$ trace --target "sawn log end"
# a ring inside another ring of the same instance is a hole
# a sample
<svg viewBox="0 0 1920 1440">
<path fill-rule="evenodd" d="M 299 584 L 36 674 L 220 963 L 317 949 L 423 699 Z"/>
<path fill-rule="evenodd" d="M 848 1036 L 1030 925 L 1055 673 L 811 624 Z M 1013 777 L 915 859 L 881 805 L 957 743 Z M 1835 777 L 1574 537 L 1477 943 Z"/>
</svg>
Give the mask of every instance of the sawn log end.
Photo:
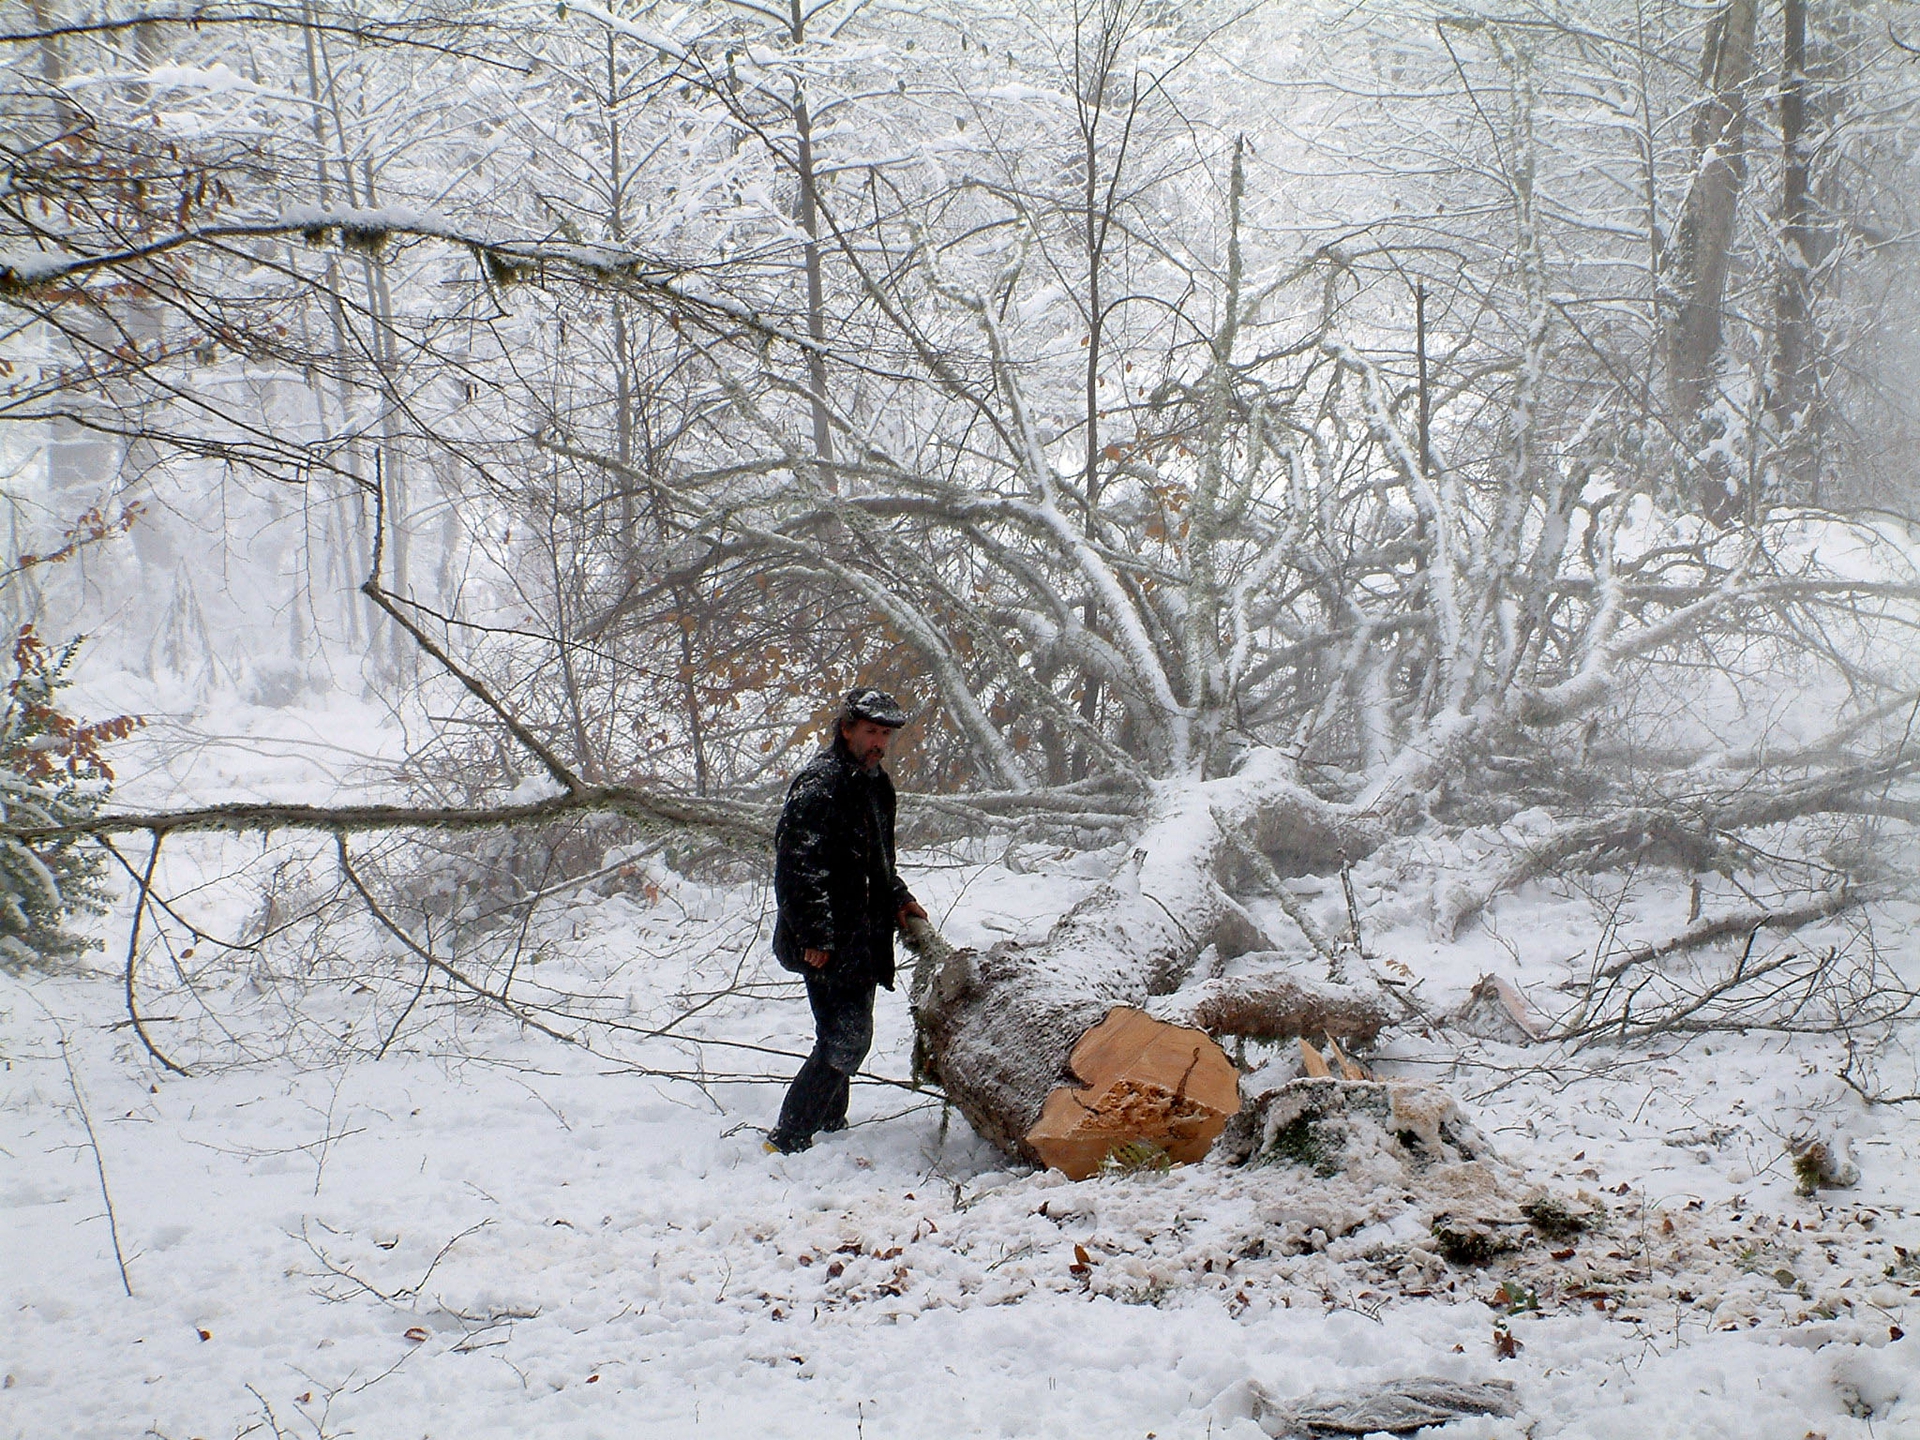
<svg viewBox="0 0 1920 1440">
<path fill-rule="evenodd" d="M 1081 1083 L 1060 1085 L 1047 1096 L 1039 1118 L 1025 1136 L 1025 1146 L 1045 1164 L 1076 1180 L 1092 1176 L 1114 1151 L 1143 1142 L 1159 1147 L 1173 1164 L 1202 1159 L 1240 1105 L 1237 1070 L 1220 1046 L 1202 1031 L 1160 1020 L 1132 1007 L 1115 1007 L 1080 1037 L 1073 1050 L 1069 1068 Z"/>
</svg>

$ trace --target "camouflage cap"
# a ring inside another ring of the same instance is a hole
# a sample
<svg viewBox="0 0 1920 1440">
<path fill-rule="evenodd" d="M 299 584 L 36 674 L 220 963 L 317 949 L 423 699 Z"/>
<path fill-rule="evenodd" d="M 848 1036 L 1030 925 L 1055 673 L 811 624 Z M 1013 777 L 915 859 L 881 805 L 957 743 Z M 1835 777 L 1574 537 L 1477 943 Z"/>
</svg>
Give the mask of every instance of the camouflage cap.
<svg viewBox="0 0 1920 1440">
<path fill-rule="evenodd" d="M 848 692 L 842 703 L 841 717 L 844 723 L 862 719 L 893 728 L 902 727 L 911 716 L 895 697 L 883 691 L 869 687 L 856 687 Z"/>
</svg>

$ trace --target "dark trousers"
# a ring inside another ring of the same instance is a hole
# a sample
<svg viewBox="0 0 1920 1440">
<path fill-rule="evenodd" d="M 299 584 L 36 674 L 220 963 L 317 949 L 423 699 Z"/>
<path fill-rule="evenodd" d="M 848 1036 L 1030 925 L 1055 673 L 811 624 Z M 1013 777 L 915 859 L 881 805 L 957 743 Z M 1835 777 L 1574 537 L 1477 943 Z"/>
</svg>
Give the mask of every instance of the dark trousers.
<svg viewBox="0 0 1920 1440">
<path fill-rule="evenodd" d="M 805 981 L 816 1032 L 815 1046 L 787 1091 L 771 1141 L 778 1148 L 789 1151 L 807 1149 L 817 1131 L 846 1127 L 851 1077 L 867 1054 L 872 1041 L 876 987 L 874 983 L 830 984 L 810 974 Z"/>
</svg>

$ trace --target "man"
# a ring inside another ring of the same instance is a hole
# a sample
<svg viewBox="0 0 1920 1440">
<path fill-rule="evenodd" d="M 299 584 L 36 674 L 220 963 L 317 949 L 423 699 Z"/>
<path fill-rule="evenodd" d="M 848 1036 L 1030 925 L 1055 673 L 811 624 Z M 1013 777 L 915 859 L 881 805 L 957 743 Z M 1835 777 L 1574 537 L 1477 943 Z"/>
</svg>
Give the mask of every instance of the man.
<svg viewBox="0 0 1920 1440">
<path fill-rule="evenodd" d="M 840 705 L 833 743 L 809 762 L 792 782 L 776 832 L 774 954 L 783 967 L 803 975 L 817 1035 L 813 1050 L 789 1088 L 767 1148 L 789 1154 L 809 1149 L 817 1132 L 846 1128 L 850 1081 L 871 1046 L 876 987 L 893 988 L 895 931 L 911 916 L 926 917 L 895 869 L 895 792 L 882 762 L 892 735 L 909 717 L 892 695 L 864 686 L 850 691 Z"/>
</svg>

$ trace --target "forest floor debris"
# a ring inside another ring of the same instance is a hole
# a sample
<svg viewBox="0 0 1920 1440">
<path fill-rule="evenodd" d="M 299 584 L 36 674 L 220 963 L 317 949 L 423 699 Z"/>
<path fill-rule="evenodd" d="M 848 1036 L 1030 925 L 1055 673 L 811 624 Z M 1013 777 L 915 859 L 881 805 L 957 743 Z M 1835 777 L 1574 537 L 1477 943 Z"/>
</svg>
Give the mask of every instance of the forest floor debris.
<svg viewBox="0 0 1920 1440">
<path fill-rule="evenodd" d="M 243 1030 L 283 1013 L 288 977 L 237 975 L 202 998 L 254 1050 L 181 1079 L 157 1073 L 113 1026 L 111 980 L 8 980 L 0 998 L 7 1330 L 0 1436 L 386 1435 L 1040 1435 L 1262 1436 L 1254 1394 L 1276 1414 L 1328 1389 L 1365 1392 L 1418 1375 L 1460 1385 L 1513 1384 L 1514 1412 L 1459 1419 L 1449 1437 L 1886 1437 L 1920 1418 L 1912 1322 L 1920 1288 L 1920 1116 L 1863 1104 L 1841 1079 L 1845 1039 L 1756 1033 L 1587 1050 L 1404 1030 L 1369 1058 L 1386 1080 L 1313 1084 L 1447 1097 L 1492 1153 L 1427 1164 L 1116 1166 L 1083 1183 L 1010 1165 L 928 1097 L 889 1083 L 858 1087 L 852 1128 L 799 1157 L 766 1157 L 758 1141 L 778 1088 L 728 1079 L 744 1053 L 775 1075 L 805 1048 L 805 1008 L 740 923 L 761 897 L 651 872 L 619 893 L 582 895 L 551 917 L 516 994 L 573 997 L 610 1018 L 597 1053 L 554 1043 L 456 995 L 430 990 L 388 1058 L 321 1065 Z M 1373 941 L 1418 973 L 1420 995 L 1458 1003 L 1499 958 L 1517 986 L 1541 989 L 1579 907 L 1544 891 L 1495 907 L 1496 930 L 1422 952 L 1417 916 Z M 928 867 L 914 879 L 958 940 L 1046 924 L 1078 884 L 981 864 Z M 87 1088 L 136 1296 L 123 1296 L 58 1044 L 41 1002 L 62 1021 Z M 1789 1144 L 1800 1133 L 1847 1141 L 1858 1173 L 1852 1187 L 1802 1193 Z M 306 980 L 310 1039 L 363 1025 L 351 988 Z M 875 1076 L 905 1076 L 912 1035 L 900 996 L 883 997 Z M 1909 945 L 1911 916 L 1887 915 L 1882 942 Z M 1525 930 L 1518 968 L 1496 939 Z M 696 1005 L 699 1023 L 652 1033 Z M 1447 1144 L 1445 1105 L 1425 1117 Z"/>
</svg>

